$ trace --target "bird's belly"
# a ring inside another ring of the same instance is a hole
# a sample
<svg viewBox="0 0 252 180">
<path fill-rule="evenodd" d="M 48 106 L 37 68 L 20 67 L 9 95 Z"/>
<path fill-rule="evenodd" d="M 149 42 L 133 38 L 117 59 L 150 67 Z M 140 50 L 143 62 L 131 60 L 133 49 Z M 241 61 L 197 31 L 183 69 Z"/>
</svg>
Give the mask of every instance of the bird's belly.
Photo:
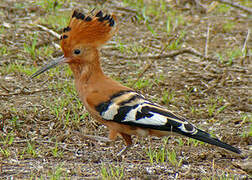
<svg viewBox="0 0 252 180">
<path fill-rule="evenodd" d="M 169 131 L 163 131 L 157 130 L 149 129 L 149 135 L 154 136 L 160 137 L 164 136 L 175 135 L 179 135 L 177 133 Z"/>
<path fill-rule="evenodd" d="M 134 135 L 143 136 L 148 136 L 149 134 L 149 130 L 148 129 L 138 128 L 137 128 L 135 132 L 136 134 Z"/>
</svg>

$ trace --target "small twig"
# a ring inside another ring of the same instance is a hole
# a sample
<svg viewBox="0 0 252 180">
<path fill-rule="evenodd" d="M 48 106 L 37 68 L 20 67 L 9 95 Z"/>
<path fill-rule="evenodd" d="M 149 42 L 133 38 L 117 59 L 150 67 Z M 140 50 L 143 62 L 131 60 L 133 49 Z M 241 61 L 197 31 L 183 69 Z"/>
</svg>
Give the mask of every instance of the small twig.
<svg viewBox="0 0 252 180">
<path fill-rule="evenodd" d="M 191 167 L 190 164 L 188 169 L 185 173 L 181 173 L 181 175 L 185 177 L 186 176 L 191 172 Z"/>
<path fill-rule="evenodd" d="M 131 9 L 127 7 L 124 7 L 114 6 L 114 8 L 120 11 L 128 12 L 131 13 L 138 14 L 138 11 L 134 9 Z"/>
<path fill-rule="evenodd" d="M 60 37 L 60 35 L 54 31 L 50 29 L 47 28 L 47 27 L 37 24 L 39 25 L 36 25 L 45 31 L 49 32 L 51 34 L 59 39 Z"/>
<path fill-rule="evenodd" d="M 215 165 L 215 160 L 213 158 L 212 163 L 212 169 L 211 167 L 212 171 L 212 174 L 215 175 L 216 174 Z"/>
<path fill-rule="evenodd" d="M 47 28 L 47 27 L 40 25 L 36 25 L 45 31 L 49 32 L 51 34 L 57 38 L 59 39 L 60 38 L 60 34 L 59 34 L 52 30 Z M 60 49 L 60 45 L 54 42 L 51 43 L 53 44 L 55 48 Z"/>
<path fill-rule="evenodd" d="M 11 91 L 6 88 L 0 83 L 0 87 L 8 93 Z"/>
<path fill-rule="evenodd" d="M 85 139 L 88 139 L 98 141 L 107 142 L 111 142 L 111 140 L 107 139 L 109 138 L 104 137 L 89 135 L 85 135 L 80 132 L 76 131 L 73 132 L 75 133 L 79 136 Z"/>
<path fill-rule="evenodd" d="M 149 68 L 150 68 L 154 61 L 152 60 L 149 64 L 145 66 L 144 70 L 139 74 L 137 78 L 130 86 L 131 87 L 132 87 L 137 83 L 135 82 L 139 82 L 138 81 Z"/>
<path fill-rule="evenodd" d="M 14 93 L 10 93 L 6 94 L 0 93 L 0 96 L 7 96 L 18 95 L 22 95 L 20 94 L 25 95 L 29 95 L 34 94 L 38 92 L 50 91 L 52 89 L 42 89 L 33 91 L 27 92 L 22 89 L 20 90 L 22 91 Z"/>
<path fill-rule="evenodd" d="M 60 49 L 60 45 L 54 42 L 51 43 L 53 44 L 55 48 Z"/>
<path fill-rule="evenodd" d="M 228 1 L 229 0 L 215 0 L 224 4 L 227 4 L 231 6 L 242 10 L 248 13 L 252 14 L 252 9 L 248 7 L 243 6 L 237 3 Z"/>
<path fill-rule="evenodd" d="M 132 87 L 137 83 L 135 82 L 139 82 L 138 81 L 143 75 L 152 65 L 154 61 L 154 59 L 151 60 L 151 61 L 144 69 L 138 76 L 136 80 L 131 84 L 131 88 Z M 161 51 L 160 54 L 161 55 L 167 47 L 166 45 Z"/>
<path fill-rule="evenodd" d="M 206 13 L 207 11 L 207 7 L 200 2 L 200 0 L 194 0 L 195 3 L 197 8 L 201 10 L 202 12 Z"/>
<path fill-rule="evenodd" d="M 137 15 L 138 13 L 139 12 L 135 9 L 134 9 L 127 7 L 122 6 L 121 2 L 114 1 L 114 4 L 113 2 L 114 5 L 111 5 L 111 2 L 110 4 L 106 3 L 110 6 L 112 7 L 110 8 L 126 13 L 131 13 Z"/>
<path fill-rule="evenodd" d="M 210 28 L 210 24 L 208 24 L 208 26 L 206 36 L 205 49 L 204 56 L 207 57 L 208 55 L 208 48 L 209 38 Z"/>
<path fill-rule="evenodd" d="M 219 2 L 213 1 L 208 7 L 207 9 L 207 13 L 209 13 L 217 7 L 218 3 Z"/>
<path fill-rule="evenodd" d="M 103 54 L 106 56 L 113 57 L 113 56 L 117 58 L 128 59 L 132 60 L 141 59 L 154 59 L 169 58 L 173 58 L 179 55 L 186 54 L 191 54 L 198 57 L 203 58 L 205 60 L 214 60 L 216 61 L 217 59 L 210 57 L 206 57 L 200 53 L 195 50 L 191 48 L 187 48 L 189 49 L 184 49 L 176 51 L 166 54 L 162 54 L 150 56 L 131 56 L 127 57 L 127 56 L 120 55 L 104 52 Z"/>
<path fill-rule="evenodd" d="M 250 29 L 248 29 L 246 38 L 243 45 L 242 52 L 243 54 L 246 48 L 247 42 L 249 39 L 250 33 Z"/>
</svg>

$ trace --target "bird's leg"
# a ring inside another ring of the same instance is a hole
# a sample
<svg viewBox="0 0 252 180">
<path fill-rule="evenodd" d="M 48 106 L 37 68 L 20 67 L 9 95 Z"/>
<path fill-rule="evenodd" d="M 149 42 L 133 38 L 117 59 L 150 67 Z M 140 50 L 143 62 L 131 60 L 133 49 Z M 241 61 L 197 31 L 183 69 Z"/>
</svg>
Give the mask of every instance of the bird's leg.
<svg viewBox="0 0 252 180">
<path fill-rule="evenodd" d="M 109 134 L 109 138 L 111 141 L 115 141 L 118 135 L 118 131 L 114 130 L 115 129 L 110 129 Z"/>
<path fill-rule="evenodd" d="M 110 143 L 109 144 L 110 146 L 114 146 L 115 145 L 115 141 L 118 135 L 120 135 L 117 133 L 119 132 L 113 129 L 111 129 L 109 130 L 109 134 L 108 138 L 110 139 Z"/>
<path fill-rule="evenodd" d="M 120 133 L 120 134 L 124 140 L 124 141 L 126 145 L 126 147 L 124 147 L 118 154 L 117 152 L 117 156 L 121 156 L 122 155 L 129 150 L 132 145 L 132 141 L 131 136 L 123 133 Z"/>
</svg>

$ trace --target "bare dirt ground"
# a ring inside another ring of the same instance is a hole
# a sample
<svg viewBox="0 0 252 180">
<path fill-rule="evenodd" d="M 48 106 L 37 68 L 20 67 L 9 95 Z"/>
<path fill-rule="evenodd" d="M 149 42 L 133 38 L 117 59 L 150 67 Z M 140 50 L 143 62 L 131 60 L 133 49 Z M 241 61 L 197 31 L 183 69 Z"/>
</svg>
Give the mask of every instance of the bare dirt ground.
<svg viewBox="0 0 252 180">
<path fill-rule="evenodd" d="M 5 179 L 176 179 L 249 179 L 252 175 L 252 149 L 252 72 L 251 55 L 252 39 L 251 35 L 252 19 L 251 13 L 222 3 L 203 1 L 173 1 L 168 0 L 158 1 L 144 0 L 132 1 L 67 1 L 47 1 L 1 0 L 0 6 L 0 178 Z M 237 155 L 216 147 L 183 137 L 169 137 L 160 139 L 155 137 L 134 137 L 134 146 L 122 157 L 115 156 L 124 146 L 120 139 L 113 143 L 102 137 L 107 137 L 107 128 L 95 122 L 89 115 L 78 99 L 73 83 L 71 72 L 67 66 L 62 66 L 31 80 L 30 75 L 53 58 L 61 55 L 61 51 L 57 44 L 60 40 L 48 30 L 61 34 L 63 27 L 67 25 L 72 9 L 78 9 L 85 13 L 94 8 L 103 8 L 105 12 L 114 12 L 118 17 L 119 31 L 107 45 L 101 49 L 103 70 L 110 76 L 124 84 L 132 87 L 143 94 L 149 99 L 185 116 L 194 124 L 230 144 L 241 149 L 243 154 Z M 252 8 L 251 0 L 235 1 L 248 8 Z"/>
</svg>

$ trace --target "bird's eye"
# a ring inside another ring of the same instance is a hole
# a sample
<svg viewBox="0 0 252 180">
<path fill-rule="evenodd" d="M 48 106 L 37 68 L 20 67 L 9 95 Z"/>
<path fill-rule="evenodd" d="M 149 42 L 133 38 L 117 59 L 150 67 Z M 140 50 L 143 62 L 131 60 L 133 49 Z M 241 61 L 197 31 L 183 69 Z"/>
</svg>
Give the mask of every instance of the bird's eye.
<svg viewBox="0 0 252 180">
<path fill-rule="evenodd" d="M 78 55 L 79 54 L 82 52 L 78 49 L 75 49 L 74 52 L 74 54 Z"/>
</svg>

